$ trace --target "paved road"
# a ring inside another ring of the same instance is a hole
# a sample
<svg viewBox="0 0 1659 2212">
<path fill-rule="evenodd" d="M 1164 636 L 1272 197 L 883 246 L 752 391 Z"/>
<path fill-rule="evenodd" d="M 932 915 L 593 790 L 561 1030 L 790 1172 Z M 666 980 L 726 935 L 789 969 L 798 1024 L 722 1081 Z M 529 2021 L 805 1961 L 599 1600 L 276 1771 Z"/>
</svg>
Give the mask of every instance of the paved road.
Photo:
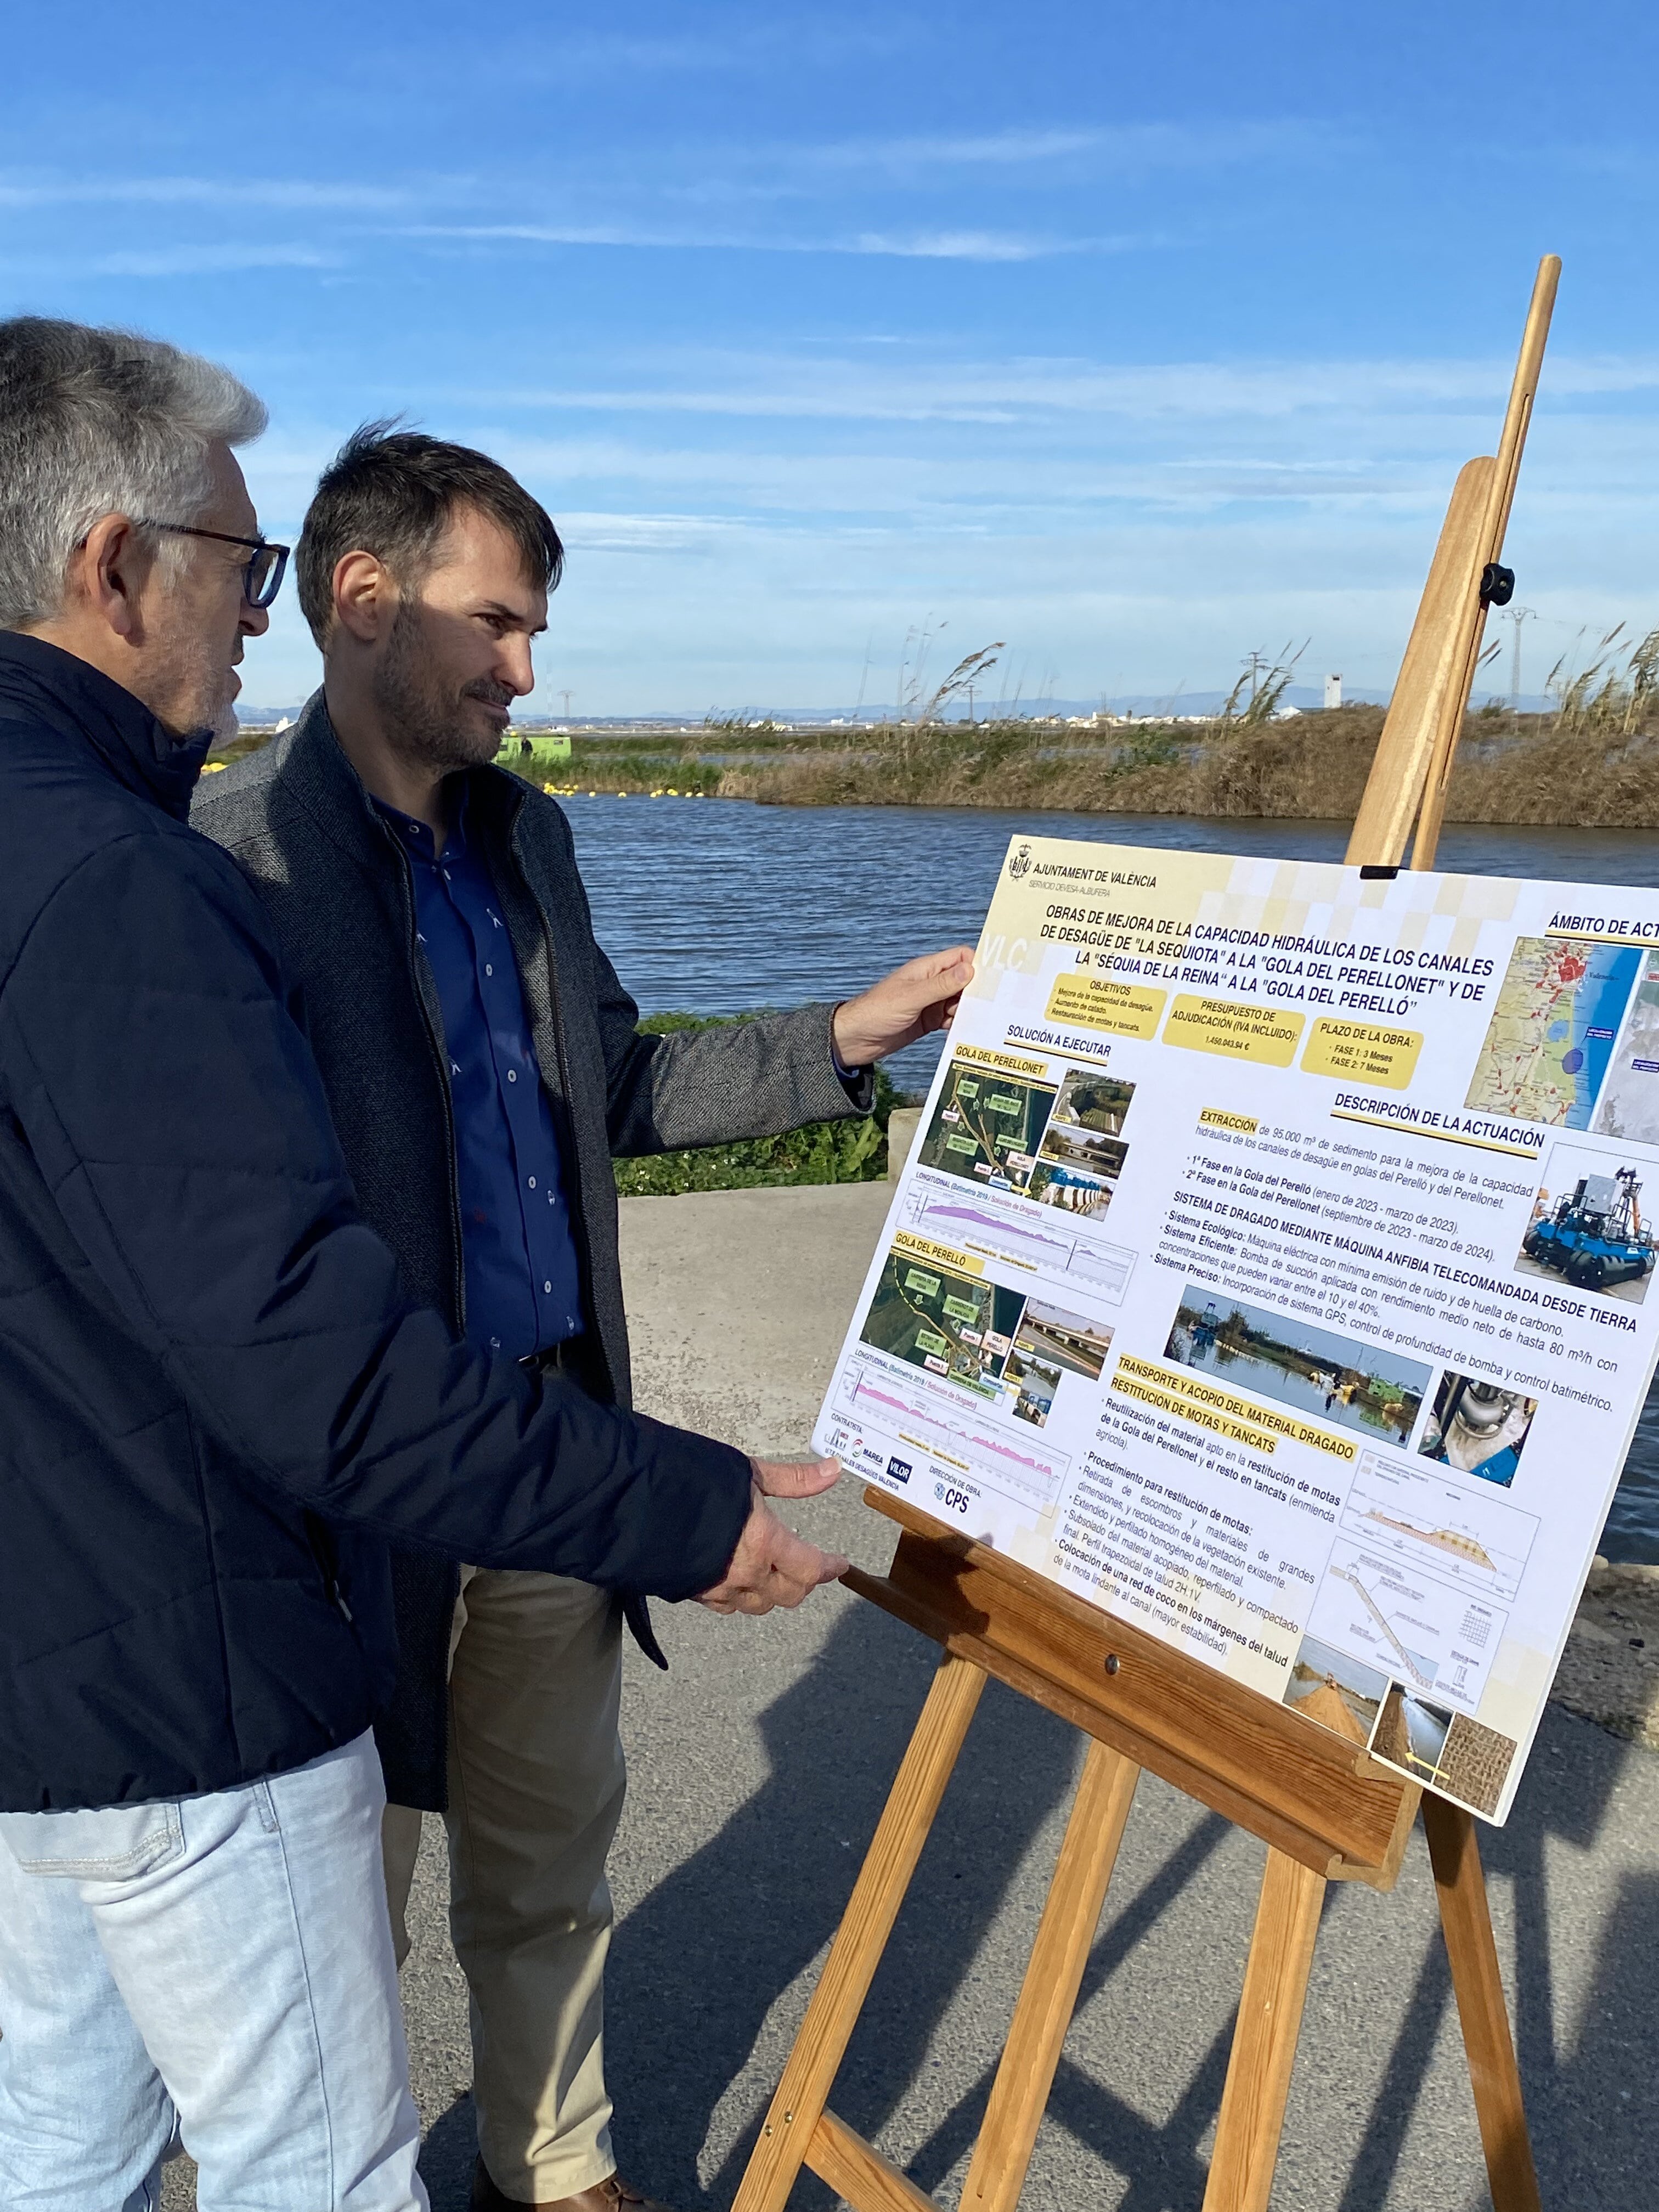
<svg viewBox="0 0 1659 2212">
<path fill-rule="evenodd" d="M 612 1868 L 620 1916 L 611 1977 L 610 2068 L 623 2170 L 684 2210 L 726 2206 L 930 1676 L 932 1651 L 908 1631 L 837 1589 L 799 1616 L 741 1623 L 667 1608 L 668 1678 L 630 1661 L 624 1723 L 634 1782 Z M 1548 2206 L 1559 2212 L 1646 2204 L 1658 2166 L 1659 1760 L 1564 1712 L 1552 1711 L 1509 1830 L 1486 1838 L 1495 1914 Z M 1066 2212 L 1197 2212 L 1263 1852 L 1259 1846 L 1149 1779 L 1142 1782 L 1025 2199 Z M 836 2108 L 944 2202 L 954 2204 L 1057 1844 L 1078 1748 L 1068 1729 L 991 1685 L 837 2090 Z M 1334 1887 L 1316 1957 L 1274 2202 L 1276 2212 L 1474 2212 L 1488 2200 L 1420 1838 L 1391 1897 Z M 750 1449 L 799 1449 L 879 1224 L 885 1193 L 872 1187 L 628 1201 L 623 1238 L 644 1405 L 724 1431 Z M 465 1998 L 444 1941 L 442 1861 L 429 1832 L 419 1873 L 405 1996 L 434 2212 L 462 2212 L 472 2155 Z M 887 1524 L 840 1492 L 798 1516 L 869 1565 L 884 1564 Z M 809 2180 L 795 2203 L 827 2207 L 829 2192 Z"/>
</svg>

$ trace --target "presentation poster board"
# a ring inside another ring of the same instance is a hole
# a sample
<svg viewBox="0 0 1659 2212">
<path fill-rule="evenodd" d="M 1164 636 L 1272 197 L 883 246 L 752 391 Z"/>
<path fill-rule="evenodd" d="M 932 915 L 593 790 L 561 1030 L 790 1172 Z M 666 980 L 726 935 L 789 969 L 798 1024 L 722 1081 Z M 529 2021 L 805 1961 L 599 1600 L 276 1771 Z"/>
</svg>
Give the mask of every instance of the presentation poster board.
<svg viewBox="0 0 1659 2212">
<path fill-rule="evenodd" d="M 1010 844 L 977 956 L 814 1436 L 850 1470 L 1498 1823 L 1507 1816 L 1659 1352 L 1652 1206 L 1659 1209 L 1659 893 L 1022 838 Z"/>
</svg>

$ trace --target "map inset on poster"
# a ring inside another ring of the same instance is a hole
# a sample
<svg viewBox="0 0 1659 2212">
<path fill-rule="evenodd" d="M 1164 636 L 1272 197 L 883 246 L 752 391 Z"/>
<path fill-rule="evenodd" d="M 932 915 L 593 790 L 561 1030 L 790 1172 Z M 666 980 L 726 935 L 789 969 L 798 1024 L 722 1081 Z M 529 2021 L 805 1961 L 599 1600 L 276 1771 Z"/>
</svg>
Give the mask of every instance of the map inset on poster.
<svg viewBox="0 0 1659 2212">
<path fill-rule="evenodd" d="M 1577 938 L 1551 936 L 1516 940 L 1465 1103 L 1470 1109 L 1486 1109 L 1547 1126 L 1588 1129 L 1643 955 L 1639 947 Z"/>
<path fill-rule="evenodd" d="M 887 1258 L 864 1326 L 865 1341 L 902 1359 L 988 1395 L 1000 1378 L 1025 1302 L 1022 1294 L 986 1280 L 971 1259 L 920 1239 L 901 1236 Z"/>
<path fill-rule="evenodd" d="M 930 1168 L 995 1188 L 1024 1188 L 1035 1164 L 1035 1157 L 1056 1097 L 1054 1088 L 1030 1079 L 1032 1069 L 1041 1077 L 1043 1066 L 1011 1055 L 963 1054 L 953 1059 L 923 1140 L 919 1158 Z"/>
<path fill-rule="evenodd" d="M 1629 1024 L 1607 1077 L 1593 1127 L 1597 1133 L 1659 1145 L 1659 951 L 1649 951 L 1644 956 L 1642 973 L 1631 1008 Z"/>
<path fill-rule="evenodd" d="M 854 1478 L 1175 1650 L 1491 1820 L 1508 1817 L 1659 1352 L 1659 891 L 1447 875 L 1016 836 L 813 1435 Z"/>
</svg>

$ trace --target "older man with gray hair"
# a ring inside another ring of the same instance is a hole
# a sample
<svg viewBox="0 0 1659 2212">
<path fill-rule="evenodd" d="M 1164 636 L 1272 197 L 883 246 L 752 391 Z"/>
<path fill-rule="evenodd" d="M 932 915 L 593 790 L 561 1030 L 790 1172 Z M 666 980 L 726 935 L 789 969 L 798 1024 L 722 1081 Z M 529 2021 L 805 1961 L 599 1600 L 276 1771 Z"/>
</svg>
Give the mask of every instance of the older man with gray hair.
<svg viewBox="0 0 1659 2212">
<path fill-rule="evenodd" d="M 562 1375 L 456 1344 L 442 1317 L 405 1295 L 390 1251 L 364 1224 L 259 902 L 229 856 L 186 826 L 190 794 L 212 732 L 228 713 L 245 639 L 263 633 L 286 555 L 262 537 L 234 453 L 264 427 L 262 404 L 227 372 L 152 340 L 22 318 L 0 325 L 0 2202 L 8 2212 L 134 2212 L 155 2204 L 160 2160 L 176 2136 L 197 2155 L 204 2212 L 411 2212 L 425 2206 L 380 1869 L 381 1780 L 369 1728 L 393 1673 L 386 1539 L 501 1571 L 527 1569 L 751 1613 L 799 1601 L 843 1565 L 784 1529 L 763 1499 L 826 1487 L 835 1463 L 778 1468 L 594 1400 Z"/>
</svg>

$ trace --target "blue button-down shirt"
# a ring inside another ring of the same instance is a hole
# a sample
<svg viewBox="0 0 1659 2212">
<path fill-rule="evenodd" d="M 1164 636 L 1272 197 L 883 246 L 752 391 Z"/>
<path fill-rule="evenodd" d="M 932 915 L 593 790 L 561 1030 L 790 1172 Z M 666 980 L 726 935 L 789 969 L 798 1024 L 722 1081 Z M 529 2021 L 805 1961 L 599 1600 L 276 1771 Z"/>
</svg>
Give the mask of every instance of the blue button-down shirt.
<svg viewBox="0 0 1659 2212">
<path fill-rule="evenodd" d="M 487 865 L 466 835 L 465 787 L 441 855 L 429 827 L 377 800 L 376 805 L 407 852 L 413 868 L 417 932 L 432 972 L 442 1012 L 455 1130 L 455 1164 L 462 1224 L 467 1341 L 521 1358 L 580 1333 L 584 1326 L 579 1263 L 564 1192 L 559 1145 L 534 1052 L 520 972 Z"/>
</svg>

